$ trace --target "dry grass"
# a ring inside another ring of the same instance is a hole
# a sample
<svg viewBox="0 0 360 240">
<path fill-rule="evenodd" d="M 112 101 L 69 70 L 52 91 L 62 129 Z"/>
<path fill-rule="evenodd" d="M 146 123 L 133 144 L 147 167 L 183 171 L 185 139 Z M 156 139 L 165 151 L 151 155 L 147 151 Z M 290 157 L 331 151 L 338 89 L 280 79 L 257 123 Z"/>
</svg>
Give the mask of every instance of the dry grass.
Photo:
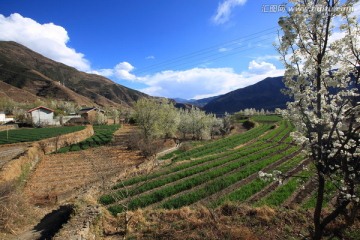
<svg viewBox="0 0 360 240">
<path fill-rule="evenodd" d="M 224 220 L 224 216 L 220 216 L 218 211 L 214 211 L 204 207 L 199 207 L 195 209 L 188 207 L 182 207 L 184 208 L 173 210 L 139 210 L 132 212 L 128 212 L 128 214 L 131 218 L 128 225 L 127 234 L 128 239 L 186 239 L 236 239 L 243 240 L 258 239 L 256 235 L 246 226 L 242 226 L 239 222 L 234 222 L 228 217 Z M 124 213 L 118 215 L 117 222 L 115 219 L 108 216 L 105 222 L 107 228 L 104 233 L 109 236 L 109 240 L 115 235 L 121 236 L 125 233 L 124 228 L 118 226 L 123 226 Z"/>
<path fill-rule="evenodd" d="M 39 216 L 39 214 L 26 200 L 24 196 L 16 186 L 16 182 L 7 182 L 0 185 L 0 232 L 3 233 L 13 234 L 17 234 L 23 230 L 27 226 L 33 225 L 36 220 Z"/>
<path fill-rule="evenodd" d="M 202 239 L 235 239 L 250 240 L 306 239 L 309 235 L 309 229 L 312 225 L 312 212 L 299 209 L 285 209 L 287 208 L 274 209 L 267 206 L 255 208 L 247 205 L 227 203 L 216 209 L 210 209 L 200 206 L 192 208 L 186 207 L 174 210 L 152 209 L 139 210 L 127 213 L 131 218 L 128 224 L 126 239 Z M 115 217 L 108 215 L 107 218 L 103 218 L 104 228 L 104 239 L 120 239 L 124 236 L 125 230 L 124 226 L 125 212 Z M 342 234 L 343 239 L 353 240 L 358 239 L 360 235 L 359 231 L 360 223 L 358 219 L 352 227 Z M 323 237 L 330 240 L 334 233 Z"/>
</svg>

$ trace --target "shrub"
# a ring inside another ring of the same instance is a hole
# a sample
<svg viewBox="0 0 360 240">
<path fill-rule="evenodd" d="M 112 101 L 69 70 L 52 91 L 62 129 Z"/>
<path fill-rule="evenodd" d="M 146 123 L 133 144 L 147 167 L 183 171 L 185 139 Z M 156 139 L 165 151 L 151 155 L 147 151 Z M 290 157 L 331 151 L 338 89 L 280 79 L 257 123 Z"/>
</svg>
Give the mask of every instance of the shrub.
<svg viewBox="0 0 360 240">
<path fill-rule="evenodd" d="M 130 150 L 139 150 L 139 142 L 140 142 L 142 138 L 140 133 L 139 132 L 135 132 L 131 134 L 128 138 L 127 145 L 127 149 Z"/>
<path fill-rule="evenodd" d="M 243 127 L 244 127 L 248 130 L 255 127 L 255 123 L 252 121 L 248 120 L 243 123 Z"/>
<path fill-rule="evenodd" d="M 184 152 L 187 151 L 191 150 L 193 147 L 191 143 L 187 142 L 185 143 L 184 143 L 180 145 L 179 150 Z"/>
</svg>

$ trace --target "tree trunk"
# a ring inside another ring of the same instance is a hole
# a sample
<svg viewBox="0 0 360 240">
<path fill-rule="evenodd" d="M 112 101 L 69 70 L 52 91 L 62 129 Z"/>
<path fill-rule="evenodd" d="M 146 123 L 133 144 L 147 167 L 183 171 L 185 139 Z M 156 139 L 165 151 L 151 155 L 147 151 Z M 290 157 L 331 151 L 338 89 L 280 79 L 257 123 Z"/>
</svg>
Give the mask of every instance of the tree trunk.
<svg viewBox="0 0 360 240">
<path fill-rule="evenodd" d="M 321 223 L 321 215 L 323 204 L 324 191 L 325 185 L 325 181 L 324 177 L 319 169 L 317 170 L 318 180 L 318 184 L 319 182 L 317 197 L 316 205 L 314 213 L 314 231 L 312 239 L 315 240 L 320 240 L 323 234 L 323 226 Z M 318 168 L 321 166 L 317 166 Z"/>
</svg>

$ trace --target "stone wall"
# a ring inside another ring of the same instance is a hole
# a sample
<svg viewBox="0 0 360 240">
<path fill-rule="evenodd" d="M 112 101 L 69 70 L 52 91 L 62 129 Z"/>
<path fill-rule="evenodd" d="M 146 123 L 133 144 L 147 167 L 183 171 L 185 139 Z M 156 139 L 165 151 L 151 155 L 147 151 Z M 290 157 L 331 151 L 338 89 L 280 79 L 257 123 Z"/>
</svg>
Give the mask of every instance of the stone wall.
<svg viewBox="0 0 360 240">
<path fill-rule="evenodd" d="M 1 169 L 0 174 L 0 183 L 3 182 L 17 179 L 23 174 L 29 171 L 34 168 L 44 155 L 53 152 L 62 147 L 77 143 L 86 139 L 94 134 L 93 126 L 89 125 L 83 130 L 63 135 L 56 137 L 46 139 L 32 143 L 28 149 L 22 155 L 17 158 L 10 161 Z"/>
</svg>

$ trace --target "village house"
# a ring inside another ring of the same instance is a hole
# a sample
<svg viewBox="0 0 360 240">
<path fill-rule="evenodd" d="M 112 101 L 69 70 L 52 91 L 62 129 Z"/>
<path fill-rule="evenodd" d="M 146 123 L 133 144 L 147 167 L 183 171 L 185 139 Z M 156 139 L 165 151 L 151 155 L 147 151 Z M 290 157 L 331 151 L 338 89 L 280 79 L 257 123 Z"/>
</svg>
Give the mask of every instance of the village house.
<svg viewBox="0 0 360 240">
<path fill-rule="evenodd" d="M 42 106 L 41 106 L 28 110 L 28 114 L 29 114 L 33 124 L 37 126 L 41 126 L 54 125 L 54 112 L 52 109 Z"/>
<path fill-rule="evenodd" d="M 84 108 L 80 110 L 78 114 L 87 122 L 93 124 L 103 124 L 105 121 L 105 111 L 99 108 L 95 107 L 87 107 L 89 108 Z"/>
<path fill-rule="evenodd" d="M 0 112 L 0 124 L 9 122 L 15 120 L 12 118 L 7 118 L 5 113 L 4 112 Z"/>
</svg>

